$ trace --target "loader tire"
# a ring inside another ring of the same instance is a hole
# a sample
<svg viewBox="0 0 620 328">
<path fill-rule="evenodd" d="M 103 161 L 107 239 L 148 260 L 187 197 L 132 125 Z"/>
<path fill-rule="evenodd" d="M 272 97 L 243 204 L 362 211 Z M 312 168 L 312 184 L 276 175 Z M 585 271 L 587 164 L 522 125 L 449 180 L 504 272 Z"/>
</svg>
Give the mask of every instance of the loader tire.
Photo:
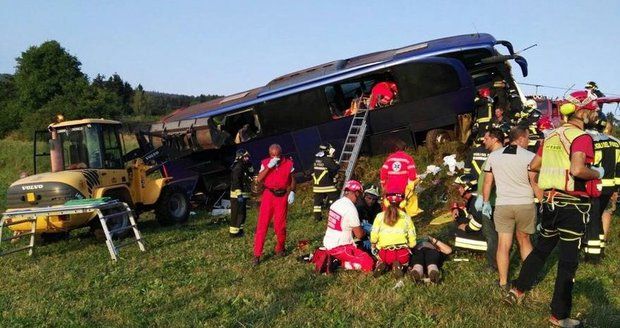
<svg viewBox="0 0 620 328">
<path fill-rule="evenodd" d="M 186 222 L 189 216 L 190 210 L 190 204 L 188 196 L 182 188 L 175 186 L 167 186 L 163 189 L 155 209 L 156 220 L 162 225 L 167 225 L 178 224 Z"/>
</svg>

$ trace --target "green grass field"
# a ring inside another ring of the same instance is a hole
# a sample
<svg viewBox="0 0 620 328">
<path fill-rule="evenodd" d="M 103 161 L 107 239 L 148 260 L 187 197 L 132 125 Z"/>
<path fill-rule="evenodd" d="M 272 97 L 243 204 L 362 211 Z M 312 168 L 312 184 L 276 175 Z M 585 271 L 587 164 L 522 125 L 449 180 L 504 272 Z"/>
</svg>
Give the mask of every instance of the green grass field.
<svg viewBox="0 0 620 328">
<path fill-rule="evenodd" d="M 264 262 L 256 268 L 251 266 L 253 235 L 256 213 L 255 209 L 250 210 L 246 237 L 230 240 L 226 218 L 214 218 L 200 211 L 183 226 L 160 227 L 150 215 L 142 215 L 141 228 L 148 252 L 142 253 L 135 247 L 123 248 L 119 263 L 111 262 L 105 245 L 88 236 L 85 230 L 73 231 L 71 239 L 36 247 L 36 256 L 29 258 L 24 252 L 0 258 L 0 327 L 72 327 L 76 326 L 103 327 L 207 327 L 220 326 L 246 327 L 349 326 L 462 327 L 545 327 L 557 264 L 554 256 L 547 268 L 548 273 L 522 306 L 510 307 L 503 304 L 495 283 L 496 275 L 486 270 L 483 257 L 465 253 L 455 254 L 459 258 L 469 258 L 469 262 L 446 262 L 444 283 L 435 286 L 417 285 L 405 278 L 403 288 L 394 288 L 397 281 L 391 274 L 377 278 L 358 272 L 340 272 L 327 276 L 314 274 L 310 265 L 297 262 L 296 257 L 306 251 L 296 250 L 297 240 L 309 239 L 313 248 L 321 243 L 325 222 L 317 224 L 312 219 L 310 194 L 306 186 L 301 188 L 298 199 L 290 211 L 288 223 L 288 248 L 291 254 L 284 258 L 273 258 L 274 237 L 270 230 Z M 576 279 L 573 313 L 591 327 L 620 327 L 619 227 L 615 226 L 605 262 L 601 265 L 581 264 Z M 5 188 L 30 162 L 30 144 L 0 141 L 0 187 Z M 420 236 L 429 233 L 447 237 L 447 226 L 430 229 L 427 216 L 415 222 Z M 441 192 L 430 188 L 420 199 L 429 206 L 439 206 L 431 201 Z M 380 159 L 364 160 L 365 168 L 375 165 Z M 431 154 L 420 154 L 420 162 L 430 162 Z M 359 174 L 370 179 L 376 173 L 368 171 Z M 515 260 L 513 274 L 519 268 Z"/>
</svg>

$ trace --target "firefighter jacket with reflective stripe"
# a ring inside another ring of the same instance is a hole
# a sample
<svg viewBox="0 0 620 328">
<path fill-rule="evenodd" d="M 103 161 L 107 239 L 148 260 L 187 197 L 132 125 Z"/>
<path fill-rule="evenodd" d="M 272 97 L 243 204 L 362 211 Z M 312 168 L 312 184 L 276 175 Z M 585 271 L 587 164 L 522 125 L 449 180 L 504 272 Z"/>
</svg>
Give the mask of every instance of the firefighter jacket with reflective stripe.
<svg viewBox="0 0 620 328">
<path fill-rule="evenodd" d="M 468 156 L 468 158 L 465 164 L 465 174 L 473 174 L 477 179 L 482 172 L 482 168 L 484 163 L 488 157 L 489 153 L 483 145 L 477 147 L 472 149 Z"/>
<path fill-rule="evenodd" d="M 544 141 L 542 152 L 542 161 L 538 181 L 539 187 L 544 190 L 553 189 L 570 192 L 577 191 L 586 191 L 584 180 L 573 177 L 570 173 L 570 155 L 572 142 L 580 136 L 587 133 L 571 124 L 565 124 L 550 133 Z"/>
<path fill-rule="evenodd" d="M 487 123 L 491 121 L 493 114 L 493 102 L 487 98 L 476 97 L 474 100 L 474 103 L 476 107 L 476 123 Z"/>
<path fill-rule="evenodd" d="M 339 166 L 333 158 L 325 155 L 323 152 L 319 152 L 315 158 L 313 171 L 312 175 L 313 183 L 313 193 L 323 193 L 336 192 L 337 190 L 335 184 L 335 177 L 339 170 Z"/>
<path fill-rule="evenodd" d="M 468 202 L 466 208 L 464 207 L 459 208 L 459 212 L 456 221 L 457 227 L 462 224 L 466 224 L 465 231 L 456 228 L 454 246 L 461 248 L 482 251 L 487 250 L 487 246 L 486 239 L 481 230 L 482 228 L 482 223 L 479 214 L 475 209 L 475 197 L 471 197 Z"/>
<path fill-rule="evenodd" d="M 617 190 L 617 185 L 620 185 L 620 176 L 619 172 L 620 166 L 620 143 L 617 139 L 596 131 L 587 130 L 593 139 L 595 155 L 593 165 L 604 167 L 604 175 L 601 180 L 602 188 L 602 194 L 610 195 Z"/>
<path fill-rule="evenodd" d="M 250 187 L 253 170 L 251 163 L 247 163 L 240 160 L 235 161 L 231 169 L 231 187 L 230 198 L 238 198 L 239 195 L 243 195 L 243 197 L 250 197 Z"/>
</svg>

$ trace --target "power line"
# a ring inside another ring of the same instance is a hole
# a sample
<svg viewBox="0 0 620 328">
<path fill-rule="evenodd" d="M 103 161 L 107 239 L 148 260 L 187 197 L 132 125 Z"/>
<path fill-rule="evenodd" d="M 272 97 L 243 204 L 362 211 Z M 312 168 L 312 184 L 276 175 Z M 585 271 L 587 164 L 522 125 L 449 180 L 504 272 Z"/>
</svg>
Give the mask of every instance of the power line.
<svg viewBox="0 0 620 328">
<path fill-rule="evenodd" d="M 521 85 L 532 86 L 538 88 L 546 88 L 551 89 L 566 90 L 570 91 L 575 90 L 581 90 L 583 89 L 572 88 L 553 86 L 546 85 L 540 84 L 536 84 L 520 82 L 516 82 Z M 620 94 L 616 93 L 612 93 L 604 92 L 605 95 L 610 96 L 620 96 Z"/>
</svg>

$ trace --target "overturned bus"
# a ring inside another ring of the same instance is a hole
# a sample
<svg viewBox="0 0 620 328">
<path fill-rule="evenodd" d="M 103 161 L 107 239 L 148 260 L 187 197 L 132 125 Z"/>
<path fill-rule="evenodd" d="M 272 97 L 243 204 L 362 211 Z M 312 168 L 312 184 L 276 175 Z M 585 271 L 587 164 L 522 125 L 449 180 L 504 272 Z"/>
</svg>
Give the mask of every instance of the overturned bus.
<svg viewBox="0 0 620 328">
<path fill-rule="evenodd" d="M 499 104 L 514 112 L 520 110 L 525 99 L 513 78 L 510 61 L 514 61 L 519 67 L 523 76 L 527 76 L 527 61 L 516 54 L 508 41 L 501 41 L 488 34 L 471 34 L 444 38 L 334 61 L 277 77 L 264 86 L 177 110 L 151 126 L 145 143 L 157 145 L 171 135 L 183 135 L 181 142 L 188 151 L 177 159 L 164 163 L 162 173 L 173 178 L 193 182 L 188 184 L 188 193 L 199 191 L 206 193 L 227 189 L 229 167 L 238 148 L 245 148 L 251 153 L 254 166 L 266 155 L 268 146 L 274 143 L 281 144 L 284 156 L 293 157 L 297 172 L 307 172 L 312 169 L 314 155 L 320 143 L 330 143 L 340 152 L 357 104 L 363 101 L 367 104 L 374 102 L 368 115 L 364 150 L 371 152 L 381 152 L 385 137 L 396 136 L 411 145 L 419 145 L 428 131 L 439 129 L 454 130 L 458 115 L 473 113 L 475 93 L 481 88 L 492 88 Z M 391 100 L 380 105 L 373 90 L 378 84 L 388 82 L 393 90 L 391 95 L 382 94 Z"/>
</svg>

